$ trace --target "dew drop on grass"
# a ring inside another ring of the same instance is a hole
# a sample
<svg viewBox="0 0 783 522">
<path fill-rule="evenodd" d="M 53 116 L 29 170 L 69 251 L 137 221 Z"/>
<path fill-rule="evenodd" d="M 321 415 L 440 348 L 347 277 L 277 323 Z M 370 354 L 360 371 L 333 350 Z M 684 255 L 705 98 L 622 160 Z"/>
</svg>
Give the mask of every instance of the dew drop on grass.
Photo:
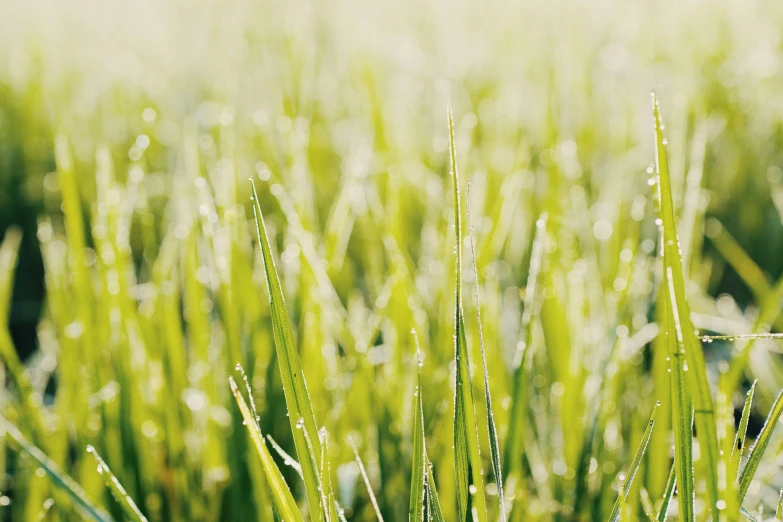
<svg viewBox="0 0 783 522">
<path fill-rule="evenodd" d="M 471 484 L 469 487 L 469 491 L 471 495 L 475 495 L 477 492 L 477 488 L 475 485 Z"/>
</svg>

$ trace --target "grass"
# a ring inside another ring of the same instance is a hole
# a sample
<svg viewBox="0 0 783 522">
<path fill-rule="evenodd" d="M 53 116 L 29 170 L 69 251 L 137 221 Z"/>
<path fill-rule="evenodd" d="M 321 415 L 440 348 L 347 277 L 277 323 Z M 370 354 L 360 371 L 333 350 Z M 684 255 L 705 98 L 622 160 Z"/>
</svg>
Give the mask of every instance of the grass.
<svg viewBox="0 0 783 522">
<path fill-rule="evenodd" d="M 298 521 L 387 520 L 431 521 L 762 520 L 779 511 L 782 400 L 780 234 L 779 76 L 766 58 L 780 55 L 772 34 L 783 11 L 765 0 L 737 12 L 727 1 L 707 14 L 724 38 L 694 27 L 698 3 L 655 7 L 599 1 L 594 9 L 566 0 L 558 16 L 543 7 L 427 3 L 439 17 L 350 3 L 327 11 L 298 3 L 253 5 L 238 0 L 185 13 L 175 0 L 160 8 L 142 1 L 120 21 L 93 5 L 96 20 L 0 25 L 0 41 L 9 49 L 0 72 L 0 182 L 26 194 L 23 198 L 0 197 L 0 217 L 21 198 L 36 221 L 5 230 L 0 247 L 0 520 Z M 17 328 L 31 279 L 27 275 L 30 244 L 40 247 L 47 289 L 34 343 L 22 343 Z M 94 36 L 93 56 L 115 57 L 116 68 L 63 45 L 63 27 Z M 644 100 L 650 84 L 662 85 L 651 115 Z M 192 41 L 185 27 L 204 38 L 185 49 L 177 42 Z"/>
</svg>

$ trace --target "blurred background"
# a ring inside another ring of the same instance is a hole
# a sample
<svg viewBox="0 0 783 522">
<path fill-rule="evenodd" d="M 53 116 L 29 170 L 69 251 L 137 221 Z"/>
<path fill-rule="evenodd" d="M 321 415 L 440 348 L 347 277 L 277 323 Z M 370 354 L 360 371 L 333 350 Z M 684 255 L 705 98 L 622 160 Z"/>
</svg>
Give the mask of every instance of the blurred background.
<svg viewBox="0 0 783 522">
<path fill-rule="evenodd" d="M 631 178 L 652 159 L 648 91 L 657 89 L 667 110 L 674 175 L 683 177 L 689 165 L 693 134 L 704 133 L 704 203 L 764 271 L 776 277 L 781 270 L 781 222 L 770 187 L 781 184 L 783 44 L 780 26 L 783 6 L 770 0 L 638 2 L 557 0 L 521 2 L 424 2 L 176 1 L 109 2 L 82 0 L 77 5 L 45 0 L 3 1 L 0 6 L 0 233 L 14 223 L 25 231 L 11 314 L 12 334 L 23 355 L 35 347 L 35 329 L 42 298 L 42 265 L 35 235 L 37 216 L 59 211 L 52 142 L 58 133 L 70 137 L 79 172 L 90 172 L 97 144 L 108 146 L 118 163 L 143 154 L 149 168 L 150 202 L 162 212 L 187 125 L 197 129 L 204 152 L 214 146 L 206 140 L 227 117 L 236 128 L 240 180 L 255 172 L 258 162 L 274 162 L 259 145 L 260 137 L 279 140 L 303 118 L 309 121 L 311 138 L 329 151 L 333 161 L 316 167 L 316 213 L 325 214 L 345 166 L 343 158 L 358 147 L 366 149 L 368 173 L 442 154 L 446 147 L 443 111 L 448 101 L 493 143 L 482 168 L 512 169 L 523 154 L 543 164 L 562 142 L 578 156 L 578 172 L 594 191 L 607 190 L 606 183 L 619 169 Z M 709 292 L 731 294 L 743 307 L 752 295 L 731 268 L 715 272 Z M 87 179 L 79 187 L 87 197 L 96 189 Z M 149 136 L 149 146 L 137 147 L 138 136 Z"/>
<path fill-rule="evenodd" d="M 324 282 L 299 266 L 308 244 L 283 224 L 292 217 L 320 242 L 334 290 L 355 328 L 352 341 L 378 347 L 390 342 L 388 331 L 358 328 L 386 307 L 397 283 L 420 295 L 411 320 L 388 319 L 403 331 L 426 324 L 423 343 L 437 345 L 435 360 L 446 367 L 449 356 L 447 279 L 450 197 L 447 173 L 446 104 L 454 108 L 462 175 L 472 180 L 480 272 L 490 279 L 486 290 L 496 326 L 500 361 L 511 359 L 527 271 L 534 224 L 541 210 L 561 208 L 552 218 L 567 237 L 562 274 L 582 282 L 595 272 L 608 292 L 621 292 L 614 274 L 626 245 L 643 258 L 656 250 L 648 167 L 654 159 L 649 91 L 658 92 L 665 119 L 676 204 L 683 216 L 698 327 L 720 333 L 748 332 L 760 300 L 783 271 L 783 3 L 773 0 L 672 0 L 629 2 L 618 0 L 486 0 L 403 0 L 392 2 L 357 0 L 165 0 L 106 1 L 0 0 L 0 239 L 16 228 L 23 232 L 9 313 L 10 334 L 19 356 L 36 368 L 52 339 L 79 338 L 84 324 L 47 311 L 41 244 L 50 245 L 53 266 L 65 259 L 62 172 L 72 170 L 85 234 L 85 264 L 98 270 L 105 259 L 100 242 L 105 227 L 118 226 L 118 252 L 129 255 L 133 300 L 143 304 L 171 258 L 187 274 L 187 262 L 168 254 L 166 238 L 185 239 L 195 225 L 193 252 L 222 246 L 211 225 L 239 222 L 231 243 L 247 259 L 248 295 L 240 298 L 243 351 L 258 329 L 268 335 L 266 296 L 250 245 L 249 176 L 261 181 L 262 204 L 283 260 L 293 316 L 303 321 L 312 312 L 324 321 L 323 302 L 309 303 L 301 290 Z M 148 451 L 140 444 L 109 461 L 153 519 L 173 518 L 177 505 L 141 464 L 121 469 Z M 389 519 L 397 519 L 407 471 L 396 474 L 382 467 L 399 456 L 380 443 L 370 471 L 390 484 L 380 501 Z M 208 506 L 190 513 L 190 519 L 238 519 L 241 490 L 218 488 L 224 507 Z M 649 287 L 626 318 L 609 303 L 606 322 L 625 320 L 633 335 L 653 319 Z M 235 463 L 205 461 L 195 482 L 223 485 Z M 203 313 L 213 326 L 229 319 L 208 276 L 194 272 L 216 303 Z M 335 384 L 326 376 L 321 418 L 337 423 Z M 572 324 L 572 336 L 599 346 L 603 330 L 593 332 L 587 319 Z M 762 404 L 767 406 L 780 384 L 776 367 L 764 375 Z M 128 229 L 100 220 L 127 201 Z M 398 439 L 397 409 L 384 410 L 390 446 Z M 391 236 L 411 273 L 397 274 L 387 241 Z M 283 415 L 270 392 L 262 423 L 265 428 Z M 341 339 L 338 369 L 347 375 L 356 370 Z M 568 315 L 602 304 L 578 293 Z M 140 416 L 117 429 L 129 439 L 146 425 Z M 731 347 L 715 342 L 707 359 L 716 366 Z M 48 280 L 51 288 L 78 286 L 73 274 Z M 267 363 L 247 356 L 248 373 L 262 376 Z M 207 399 L 231 409 L 227 388 Z M 51 396 L 60 385 L 45 377 L 39 387 Z M 653 358 L 647 349 L 638 374 L 646 376 Z M 73 448 L 101 431 L 70 436 Z M 427 414 L 448 416 L 434 398 Z M 108 315 L 97 339 L 111 338 Z M 355 513 L 370 513 L 366 500 L 356 502 Z M 770 365 L 767 355 L 753 361 L 756 369 Z M 184 318 L 182 331 L 191 333 L 195 319 Z M 595 245 L 583 246 L 582 223 Z M 223 409 L 210 420 L 225 428 Z M 391 358 L 379 350 L 373 368 Z M 650 388 L 639 387 L 630 397 L 648 396 Z M 445 369 L 433 379 L 448 388 Z M 651 491 L 661 487 L 661 477 L 649 478 Z M 738 389 L 740 396 L 754 376 L 751 371 Z M 750 492 L 758 498 L 773 494 L 758 487 Z M 187 394 L 199 380 L 188 373 Z M 261 390 L 273 387 L 270 381 L 254 380 Z M 767 409 L 753 415 L 752 432 Z M 630 398 L 615 411 L 635 409 Z M 611 451 L 626 452 L 628 446 L 617 442 Z M 253 473 L 242 466 L 240 484 Z M 79 308 L 79 293 L 65 305 Z M 106 377 L 93 392 L 116 380 Z M 339 432 L 359 429 L 349 422 Z M 289 450 L 287 435 L 276 434 Z"/>
</svg>

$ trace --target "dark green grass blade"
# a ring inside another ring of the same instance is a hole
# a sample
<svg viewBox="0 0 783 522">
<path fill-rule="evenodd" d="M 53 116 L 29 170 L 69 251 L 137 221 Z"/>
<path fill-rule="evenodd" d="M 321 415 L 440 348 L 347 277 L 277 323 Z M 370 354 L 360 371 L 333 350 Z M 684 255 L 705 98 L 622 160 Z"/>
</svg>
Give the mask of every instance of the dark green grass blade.
<svg viewBox="0 0 783 522">
<path fill-rule="evenodd" d="M 476 305 L 476 315 L 482 364 L 487 428 L 492 466 L 497 489 L 499 508 L 499 515 L 501 522 L 507 520 L 504 496 L 500 451 L 496 426 L 492 404 L 489 382 L 490 378 L 487 364 L 481 315 L 481 307 L 479 291 L 479 279 L 471 216 L 470 191 L 468 187 L 467 196 L 467 213 L 472 260 L 476 287 L 475 301 Z"/>
<path fill-rule="evenodd" d="M 719 497 L 718 478 L 717 473 L 719 456 L 716 421 L 703 353 L 690 318 L 690 311 L 686 296 L 684 275 L 675 218 L 673 200 L 666 153 L 666 142 L 663 136 L 658 100 L 653 93 L 653 111 L 655 123 L 655 146 L 659 212 L 661 221 L 664 271 L 669 293 L 669 308 L 675 330 L 677 348 L 670 354 L 673 377 L 679 380 L 680 368 L 686 379 L 677 386 L 691 387 L 693 414 L 701 449 L 709 509 L 714 520 L 720 519 L 717 504 Z M 683 460 L 678 465 L 678 482 L 680 486 L 680 506 L 692 510 L 683 499 L 690 491 L 691 486 L 683 475 L 692 474 L 692 465 Z M 681 421 L 691 415 L 682 412 L 680 422 L 675 432 L 679 431 L 679 444 L 691 444 L 690 436 L 691 428 Z M 686 520 L 692 520 L 692 514 L 687 511 L 680 514 Z M 687 397 L 683 396 L 678 399 L 681 406 L 686 408 Z"/>
<path fill-rule="evenodd" d="M 311 515 L 315 521 L 330 519 L 329 509 L 325 510 L 322 495 L 329 497 L 331 489 L 328 480 L 322 486 L 329 491 L 319 491 L 319 485 L 322 481 L 316 456 L 321 454 L 319 438 L 315 420 L 289 318 L 282 289 L 271 250 L 255 186 L 251 178 L 253 207 L 272 314 L 272 325 L 277 357 L 294 441 L 298 457 L 302 470 Z"/>
<path fill-rule="evenodd" d="M 676 477 L 675 468 L 673 465 L 670 470 L 661 506 L 657 518 L 658 522 L 666 522 L 668 511 L 669 506 L 675 490 L 676 482 Z"/>
<path fill-rule="evenodd" d="M 485 496 L 479 449 L 478 428 L 476 423 L 470 372 L 469 353 L 465 333 L 461 288 L 462 278 L 462 244 L 459 179 L 457 171 L 452 114 L 448 109 L 449 136 L 455 217 L 454 221 L 456 241 L 456 272 L 454 320 L 455 324 L 455 351 L 456 371 L 454 429 L 455 470 L 457 503 L 459 520 L 467 522 L 473 520 L 473 509 L 477 512 L 478 522 L 484 522 L 486 518 Z"/>
<path fill-rule="evenodd" d="M 628 470 L 628 473 L 609 518 L 610 522 L 615 522 L 618 518 L 620 514 L 623 502 L 627 502 L 628 497 L 635 477 L 641 464 L 653 431 L 655 422 L 655 413 L 659 403 L 654 406 L 647 426 Z"/>
<path fill-rule="evenodd" d="M 409 508 L 409 522 L 423 522 L 425 514 L 426 479 L 427 463 L 424 428 L 421 371 L 422 363 L 418 346 L 418 339 L 414 330 L 413 334 L 417 348 L 417 384 L 414 396 L 413 439 L 411 485 Z"/>
<path fill-rule="evenodd" d="M 87 447 L 87 452 L 93 456 L 96 462 L 98 471 L 115 500 L 120 506 L 127 518 L 134 522 L 148 522 L 146 518 L 141 512 L 133 500 L 127 493 L 125 489 L 107 465 L 94 448 L 91 445 Z"/>
<path fill-rule="evenodd" d="M 239 390 L 233 377 L 229 377 L 231 390 L 236 400 L 243 418 L 243 422 L 248 431 L 261 460 L 263 470 L 274 501 L 274 507 L 283 520 L 295 522 L 303 520 L 295 501 L 288 486 L 285 482 L 283 476 L 271 455 L 264 441 L 255 418 Z"/>
<path fill-rule="evenodd" d="M 738 500 L 740 504 L 743 502 L 752 481 L 771 438 L 774 428 L 783 412 L 783 391 L 777 397 L 770 411 L 751 451 L 746 464 L 740 475 L 738 495 Z"/>
<path fill-rule="evenodd" d="M 27 440 L 21 432 L 0 414 L 0 430 L 6 433 L 10 438 L 16 444 L 36 461 L 51 479 L 53 484 L 67 493 L 74 503 L 84 514 L 99 522 L 113 522 L 112 518 L 102 509 L 95 506 L 87 497 L 85 492 L 80 485 L 67 475 L 50 459 L 38 448 Z"/>
</svg>

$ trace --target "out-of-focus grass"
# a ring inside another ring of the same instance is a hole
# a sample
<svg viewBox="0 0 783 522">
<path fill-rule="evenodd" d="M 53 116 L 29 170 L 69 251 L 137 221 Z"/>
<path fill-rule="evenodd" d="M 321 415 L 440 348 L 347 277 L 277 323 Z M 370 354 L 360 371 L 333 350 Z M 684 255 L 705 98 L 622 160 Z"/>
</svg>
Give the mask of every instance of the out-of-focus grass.
<svg viewBox="0 0 783 522">
<path fill-rule="evenodd" d="M 342 2 L 140 2 L 124 5 L 83 0 L 77 4 L 0 2 L 0 222 L 21 224 L 22 263 L 15 268 L 20 235 L 8 230 L 0 254 L 1 414 L 93 503 L 120 521 L 124 507 L 114 502 L 86 447 L 92 446 L 148 521 L 270 520 L 297 507 L 305 520 L 374 520 L 376 505 L 384 520 L 403 520 L 409 512 L 452 521 L 486 496 L 487 519 L 497 520 L 500 473 L 510 520 L 645 520 L 647 516 L 705 520 L 711 514 L 734 520 L 741 507 L 770 514 L 778 502 L 780 435 L 765 428 L 749 469 L 731 457 L 735 408 L 741 411 L 749 379 L 758 379 L 753 419 L 778 413 L 783 371 L 775 338 L 700 339 L 691 333 L 734 335 L 776 330 L 780 315 L 781 153 L 782 6 L 772 1 L 598 2 Z M 0 440 L 0 516 L 12 520 L 76 520 L 81 508 L 7 435 Z M 653 170 L 655 143 L 645 96 L 658 87 L 667 119 L 669 201 L 656 213 Z M 452 101 L 461 193 L 470 198 L 471 227 L 461 231 L 466 263 L 457 279 L 446 101 Z M 455 467 L 455 383 L 468 387 L 473 400 L 456 404 L 475 422 L 479 445 L 458 473 Z M 38 243 L 45 268 L 46 294 L 34 347 L 15 330 L 21 318 L 35 322 L 35 286 L 27 275 Z M 238 406 L 228 382 L 244 366 L 258 415 Z M 255 178 L 268 241 L 263 253 L 256 238 L 248 177 Z M 465 359 L 455 365 L 455 278 L 465 296 L 480 295 L 481 332 L 474 298 L 463 299 L 458 344 Z M 691 481 L 694 502 L 669 501 L 675 478 Z M 683 342 L 689 368 L 678 365 L 680 388 L 671 386 L 672 356 Z M 690 437 L 688 396 L 696 398 L 696 439 Z M 279 284 L 269 296 L 265 280 L 274 259 Z M 350 440 L 365 464 L 370 489 L 366 488 Z M 664 227 L 663 260 L 658 258 L 658 218 Z M 422 366 L 418 365 L 413 328 L 421 340 Z M 693 469 L 680 455 L 692 444 Z M 653 430 L 648 414 L 659 399 Z M 495 426 L 487 422 L 491 395 Z"/>
</svg>

